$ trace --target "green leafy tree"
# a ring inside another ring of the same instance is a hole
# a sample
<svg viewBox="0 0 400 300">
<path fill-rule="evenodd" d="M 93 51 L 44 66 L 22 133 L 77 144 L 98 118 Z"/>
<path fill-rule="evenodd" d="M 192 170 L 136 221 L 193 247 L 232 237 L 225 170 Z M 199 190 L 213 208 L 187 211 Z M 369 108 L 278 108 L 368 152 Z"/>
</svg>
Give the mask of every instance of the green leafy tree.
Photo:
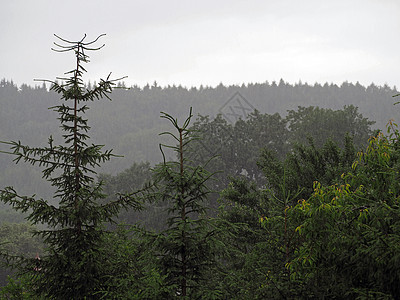
<svg viewBox="0 0 400 300">
<path fill-rule="evenodd" d="M 234 155 L 234 150 L 232 147 L 234 142 L 233 137 L 233 126 L 226 121 L 221 115 L 217 115 L 217 117 L 212 120 L 207 116 L 199 116 L 190 129 L 193 135 L 198 137 L 198 139 L 194 139 L 189 145 L 190 149 L 187 154 L 193 163 L 193 165 L 206 163 L 212 155 L 216 157 L 213 159 L 212 170 L 214 172 L 219 172 L 215 174 L 215 182 L 210 183 L 215 191 L 221 191 L 227 184 L 226 176 L 236 173 L 233 164 L 227 164 L 226 161 L 232 159 Z"/>
<path fill-rule="evenodd" d="M 232 255 L 227 266 L 230 271 L 225 279 L 226 285 L 235 286 L 235 291 L 231 297 L 239 299 L 246 299 L 269 298 L 277 299 L 305 297 L 309 294 L 302 282 L 290 276 L 290 271 L 284 266 L 292 261 L 298 248 L 301 243 L 301 239 L 295 231 L 297 224 L 290 216 L 288 212 L 291 207 L 297 204 L 299 199 L 307 198 L 313 193 L 313 181 L 318 180 L 329 183 L 339 182 L 341 173 L 351 170 L 351 166 L 356 156 L 351 137 L 346 136 L 345 146 L 342 150 L 337 144 L 329 140 L 321 147 L 316 147 L 310 139 L 309 145 L 296 144 L 291 152 L 287 154 L 285 159 L 281 161 L 274 152 L 267 148 L 263 149 L 259 165 L 265 176 L 266 185 L 262 188 L 245 178 L 232 178 L 227 188 L 221 193 L 222 207 L 221 216 L 239 227 L 235 236 L 232 240 Z"/>
<path fill-rule="evenodd" d="M 289 149 L 288 140 L 288 131 L 286 128 L 286 121 L 278 114 L 271 115 L 267 114 L 262 114 L 256 110 L 253 113 L 249 114 L 245 120 L 240 119 L 234 124 L 230 124 L 220 115 L 211 121 L 208 117 L 200 116 L 190 129 L 201 138 L 195 141 L 191 144 L 192 151 L 191 155 L 194 163 L 205 163 L 211 154 L 216 156 L 213 160 L 211 167 L 211 172 L 216 172 L 215 179 L 211 184 L 212 189 L 216 191 L 221 191 L 226 188 L 230 181 L 229 176 L 244 176 L 249 179 L 254 181 L 260 186 L 266 183 L 262 170 L 256 165 L 262 148 L 267 148 L 281 158 L 282 158 Z M 215 196 L 212 205 L 217 208 Z"/>
<path fill-rule="evenodd" d="M 33 291 L 48 298 L 65 299 L 97 299 L 96 292 L 105 289 L 105 277 L 112 267 L 108 263 L 107 257 L 109 253 L 103 246 L 105 233 L 101 226 L 105 222 L 111 222 L 121 208 L 139 206 L 132 194 L 122 195 L 114 201 L 103 204 L 98 202 L 105 197 L 102 191 L 102 183 L 96 183 L 93 177 L 95 173 L 94 168 L 114 156 L 110 150 L 102 152 L 103 145 L 88 145 L 89 131 L 88 121 L 82 115 L 89 109 L 87 103 L 104 97 L 108 98 L 115 82 L 108 77 L 90 90 L 87 90 L 83 83 L 82 77 L 85 71 L 84 64 L 89 61 L 87 51 L 101 49 L 94 45 L 101 36 L 90 42 L 85 42 L 86 35 L 76 43 L 58 37 L 61 43 L 55 43 L 57 52 L 73 52 L 75 56 L 75 68 L 67 73 L 68 78 L 60 78 L 61 83 L 53 82 L 51 89 L 61 95 L 62 104 L 51 108 L 58 113 L 63 133 L 63 143 L 56 146 L 51 136 L 46 147 L 30 147 L 15 141 L 2 143 L 10 146 L 16 162 L 22 161 L 43 167 L 43 177 L 50 182 L 56 190 L 54 198 L 59 200 L 58 206 L 50 205 L 45 199 L 37 199 L 33 196 L 20 196 L 13 187 L 6 187 L 0 191 L 0 200 L 11 205 L 17 210 L 28 213 L 27 219 L 34 224 L 45 223 L 48 229 L 37 232 L 43 238 L 47 251 L 40 261 L 25 259 L 17 261 L 21 273 L 31 274 Z"/>
<path fill-rule="evenodd" d="M 289 110 L 286 118 L 291 135 L 290 141 L 303 143 L 307 138 L 311 137 L 314 141 L 316 146 L 320 147 L 330 138 L 341 146 L 343 146 L 343 141 L 342 137 L 347 133 L 354 139 L 354 143 L 357 150 L 362 147 L 366 146 L 366 142 L 372 134 L 371 127 L 375 122 L 371 121 L 364 117 L 358 112 L 358 108 L 352 105 L 347 105 L 341 110 L 334 110 L 311 106 L 309 107 L 298 107 L 298 111 Z"/>
<path fill-rule="evenodd" d="M 281 159 L 289 151 L 288 138 L 289 133 L 286 127 L 286 121 L 277 113 L 272 115 L 268 114 L 262 114 L 256 110 L 247 116 L 246 120 L 238 120 L 234 126 L 233 141 L 232 145 L 236 157 L 226 158 L 226 165 L 232 164 L 235 168 L 235 173 L 230 173 L 231 176 L 236 176 L 241 174 L 254 181 L 260 186 L 265 184 L 265 179 L 260 169 L 257 165 L 261 149 L 266 148 L 277 155 Z"/>
<path fill-rule="evenodd" d="M 400 224 L 399 203 L 400 187 L 399 183 L 400 157 L 399 139 L 400 135 L 394 124 L 390 123 L 387 135 L 380 134 L 370 139 L 368 148 L 358 154 L 358 158 L 352 166 L 352 170 L 343 174 L 343 184 L 328 185 L 315 182 L 313 195 L 309 199 L 300 201 L 290 212 L 292 220 L 299 225 L 296 230 L 303 241 L 289 267 L 293 276 L 305 284 L 313 297 L 320 298 L 330 298 L 367 299 L 371 298 L 388 299 L 400 299 L 400 272 L 398 267 L 400 259 Z"/>
</svg>

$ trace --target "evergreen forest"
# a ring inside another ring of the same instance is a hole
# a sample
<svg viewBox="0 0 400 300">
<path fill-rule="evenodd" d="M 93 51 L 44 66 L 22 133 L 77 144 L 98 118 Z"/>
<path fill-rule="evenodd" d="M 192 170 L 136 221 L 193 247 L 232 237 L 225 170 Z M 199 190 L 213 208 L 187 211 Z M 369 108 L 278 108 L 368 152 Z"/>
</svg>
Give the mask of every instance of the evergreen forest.
<svg viewBox="0 0 400 300">
<path fill-rule="evenodd" d="M 91 51 L 101 51 L 103 34 L 91 41 L 86 36 L 75 42 L 55 35 L 55 51 L 70 59 L 73 67 L 60 78 L 39 81 L 37 86 L 17 86 L 11 80 L 1 79 L 0 85 L 0 299 L 400 299 L 400 132 L 396 123 L 400 110 L 397 87 L 369 85 L 345 82 L 340 85 L 328 83 L 287 83 L 282 79 L 278 82 L 250 83 L 239 86 L 193 87 L 151 85 L 126 87 L 123 78 L 112 78 L 111 74 L 95 82 L 83 81 Z"/>
</svg>

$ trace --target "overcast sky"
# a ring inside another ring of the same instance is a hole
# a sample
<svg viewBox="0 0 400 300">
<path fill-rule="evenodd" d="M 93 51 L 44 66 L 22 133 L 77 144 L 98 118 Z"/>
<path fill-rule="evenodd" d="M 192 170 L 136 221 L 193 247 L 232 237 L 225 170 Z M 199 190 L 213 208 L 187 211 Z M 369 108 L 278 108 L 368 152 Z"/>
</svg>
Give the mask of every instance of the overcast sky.
<svg viewBox="0 0 400 300">
<path fill-rule="evenodd" d="M 111 70 L 114 77 L 128 76 L 127 85 L 137 84 L 141 86 L 156 81 L 162 86 L 175 84 L 189 87 L 202 85 L 236 84 L 284 80 L 288 82 L 328 83 L 357 82 L 367 86 L 372 82 L 378 85 L 400 86 L 400 0 L 263 0 L 258 1 L 246 0 L 157 1 L 145 0 L 61 0 L 2 0 L 0 12 L 0 42 L 0 78 L 11 79 L 19 85 L 23 83 L 35 85 L 34 79 L 53 79 L 74 67 L 73 55 L 55 53 L 50 50 L 56 34 L 70 40 L 80 40 L 85 32 L 88 41 L 103 33 L 108 34 L 100 40 L 107 45 L 99 52 L 90 54 L 92 62 L 87 67 L 89 79 L 105 78 Z"/>
</svg>

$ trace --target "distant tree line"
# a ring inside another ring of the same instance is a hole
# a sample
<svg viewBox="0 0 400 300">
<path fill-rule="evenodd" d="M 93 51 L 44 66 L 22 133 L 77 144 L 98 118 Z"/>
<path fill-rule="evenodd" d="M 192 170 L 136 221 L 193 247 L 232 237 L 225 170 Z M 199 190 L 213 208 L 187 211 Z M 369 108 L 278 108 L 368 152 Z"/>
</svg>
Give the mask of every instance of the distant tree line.
<svg viewBox="0 0 400 300">
<path fill-rule="evenodd" d="M 256 83 L 238 86 L 225 86 L 221 84 L 216 87 L 203 86 L 190 88 L 179 86 L 161 87 L 155 83 L 141 88 L 134 86 L 128 90 L 116 89 L 113 94 L 113 101 L 103 101 L 87 113 L 92 122 L 92 141 L 113 145 L 115 153 L 123 155 L 123 159 L 103 165 L 100 172 L 116 174 L 135 162 L 150 162 L 151 166 L 159 161 L 158 143 L 164 140 L 157 135 L 167 128 L 158 118 L 159 111 L 166 111 L 179 118 L 184 118 L 186 114 L 185 108 L 192 107 L 196 115 L 207 116 L 212 120 L 220 113 L 225 113 L 221 109 L 235 93 L 239 92 L 250 105 L 247 114 L 254 112 L 253 107 L 261 114 L 273 115 L 277 113 L 283 118 L 290 117 L 290 111 L 297 112 L 301 106 L 304 113 L 309 113 L 305 110 L 313 110 L 316 116 L 325 109 L 340 110 L 347 106 L 359 107 L 357 112 L 375 122 L 372 128 L 385 128 L 387 121 L 397 117 L 392 108 L 392 96 L 398 92 L 386 85 L 382 86 L 371 85 L 367 87 L 361 85 L 345 82 L 339 86 L 335 84 L 310 84 L 300 82 L 293 85 L 281 81 L 277 82 Z M 37 145 L 44 142 L 50 134 L 60 133 L 54 112 L 47 109 L 57 101 L 57 95 L 43 84 L 33 87 L 27 85 L 17 86 L 11 81 L 3 79 L 0 82 L 0 136 L 2 140 L 16 139 Z M 0 157 L 0 165 L 3 171 L 0 175 L 0 184 L 5 185 L 24 183 L 23 191 L 32 191 L 43 196 L 51 196 L 52 192 L 51 188 L 40 180 L 40 170 L 35 168 L 28 169 L 20 164 L 16 166 L 4 157 Z M 237 120 L 233 119 L 229 120 L 222 116 L 232 127 Z"/>
</svg>

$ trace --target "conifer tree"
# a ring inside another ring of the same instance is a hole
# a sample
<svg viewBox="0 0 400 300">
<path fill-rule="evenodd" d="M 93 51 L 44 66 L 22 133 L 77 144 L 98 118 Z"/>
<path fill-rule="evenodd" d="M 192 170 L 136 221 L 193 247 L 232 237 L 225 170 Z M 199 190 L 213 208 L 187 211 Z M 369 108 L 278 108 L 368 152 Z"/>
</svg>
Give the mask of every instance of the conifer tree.
<svg viewBox="0 0 400 300">
<path fill-rule="evenodd" d="M 96 48 L 95 44 L 103 35 L 90 42 L 85 42 L 86 34 L 81 40 L 74 42 L 63 39 L 56 35 L 60 42 L 55 43 L 57 52 L 74 52 L 76 60 L 74 69 L 66 73 L 67 78 L 58 78 L 58 81 L 50 81 L 52 85 L 51 89 L 61 95 L 62 103 L 51 108 L 58 113 L 63 133 L 63 143 L 55 145 L 53 138 L 49 138 L 47 146 L 42 148 L 23 145 L 20 141 L 2 142 L 10 147 L 10 153 L 15 156 L 15 163 L 22 161 L 43 167 L 43 178 L 49 181 L 56 190 L 54 198 L 58 200 L 58 207 L 43 199 L 35 199 L 35 196 L 21 196 L 12 186 L 0 190 L 0 200 L 11 205 L 17 210 L 28 213 L 27 219 L 34 224 L 45 224 L 47 229 L 39 232 L 47 247 L 47 253 L 39 260 L 20 259 L 14 262 L 18 266 L 20 273 L 30 273 L 34 292 L 47 298 L 64 299 L 97 299 L 96 293 L 104 288 L 105 277 L 109 268 L 106 257 L 107 253 L 102 244 L 105 232 L 102 227 L 102 223 L 111 222 L 121 208 L 133 207 L 139 208 L 139 204 L 133 194 L 121 195 L 114 201 L 100 204 L 98 200 L 106 197 L 102 192 L 102 183 L 97 183 L 94 177 L 96 173 L 94 168 L 113 157 L 112 150 L 102 151 L 103 145 L 88 144 L 90 127 L 83 115 L 89 108 L 87 103 L 104 97 L 108 99 L 116 80 L 110 80 L 108 75 L 107 80 L 102 80 L 90 90 L 85 87 L 82 77 L 85 71 L 84 64 L 89 62 L 88 51 L 101 49 L 104 45 Z"/>
<path fill-rule="evenodd" d="M 192 115 L 191 110 L 189 116 L 180 127 L 176 119 L 163 112 L 161 116 L 171 122 L 176 133 L 167 132 L 161 133 L 169 135 L 179 144 L 175 146 L 159 145 L 165 161 L 154 168 L 158 191 L 156 195 L 160 200 L 170 202 L 169 211 L 168 228 L 158 236 L 158 245 L 161 256 L 161 260 L 167 279 L 167 284 L 174 287 L 174 295 L 169 295 L 169 297 L 179 296 L 185 298 L 191 299 L 217 297 L 218 291 L 209 280 L 211 271 L 215 266 L 216 251 L 218 243 L 216 236 L 218 232 L 218 226 L 216 220 L 211 220 L 205 216 L 206 209 L 204 202 L 210 192 L 206 185 L 207 181 L 214 175 L 205 170 L 205 166 L 193 166 L 188 157 L 189 144 L 194 138 L 188 129 Z M 173 149 L 177 155 L 177 161 L 166 161 L 162 146 Z"/>
</svg>

